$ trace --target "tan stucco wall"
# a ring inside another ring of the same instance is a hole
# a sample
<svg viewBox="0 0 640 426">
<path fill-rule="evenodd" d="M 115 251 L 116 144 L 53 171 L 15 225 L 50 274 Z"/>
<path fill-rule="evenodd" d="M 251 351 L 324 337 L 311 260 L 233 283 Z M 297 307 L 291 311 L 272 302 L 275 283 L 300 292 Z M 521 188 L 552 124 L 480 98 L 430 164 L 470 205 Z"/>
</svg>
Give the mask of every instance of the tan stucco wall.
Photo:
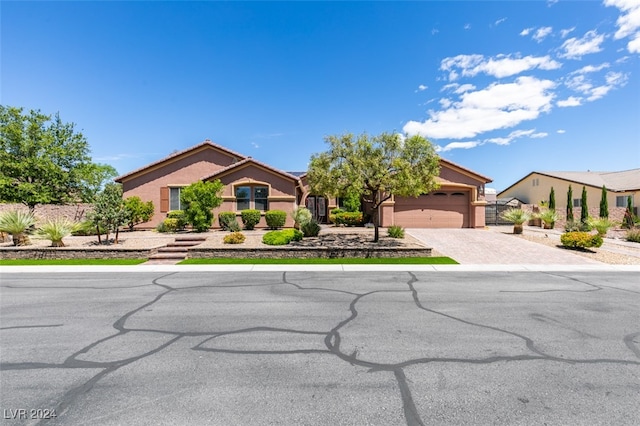
<svg viewBox="0 0 640 426">
<path fill-rule="evenodd" d="M 548 201 L 551 188 L 554 187 L 556 207 L 562 211 L 566 210 L 567 192 L 570 184 L 572 188 L 572 199 L 581 199 L 583 185 L 587 190 L 587 199 L 590 210 L 595 207 L 599 209 L 601 194 L 601 187 L 596 187 L 588 186 L 578 183 L 571 183 L 564 180 L 535 173 L 534 173 L 507 190 L 498 194 L 498 198 L 504 198 L 515 197 L 527 204 L 540 204 L 541 201 Z M 616 196 L 624 196 L 633 195 L 633 201 L 636 208 L 640 205 L 640 191 L 616 192 L 608 191 L 607 200 L 609 208 L 616 207 Z M 539 185 L 533 186 L 533 179 L 538 179 Z"/>
</svg>

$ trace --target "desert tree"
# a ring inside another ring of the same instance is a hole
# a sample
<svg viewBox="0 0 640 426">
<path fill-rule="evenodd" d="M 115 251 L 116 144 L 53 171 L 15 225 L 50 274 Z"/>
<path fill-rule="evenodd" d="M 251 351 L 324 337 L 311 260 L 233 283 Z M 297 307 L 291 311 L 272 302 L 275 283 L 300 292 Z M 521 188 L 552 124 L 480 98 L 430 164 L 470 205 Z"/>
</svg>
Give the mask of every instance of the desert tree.
<svg viewBox="0 0 640 426">
<path fill-rule="evenodd" d="M 374 225 L 374 243 L 379 241 L 379 207 L 393 196 L 414 197 L 428 193 L 439 187 L 436 179 L 439 174 L 439 159 L 431 143 L 420 135 L 406 136 L 396 133 L 385 133 L 375 136 L 371 136 L 365 133 L 357 136 L 349 133 L 325 137 L 325 141 L 329 146 L 327 151 L 312 155 L 307 175 L 311 191 L 315 193 L 334 197 L 355 196 L 361 197 L 371 208 L 372 221 Z"/>
</svg>

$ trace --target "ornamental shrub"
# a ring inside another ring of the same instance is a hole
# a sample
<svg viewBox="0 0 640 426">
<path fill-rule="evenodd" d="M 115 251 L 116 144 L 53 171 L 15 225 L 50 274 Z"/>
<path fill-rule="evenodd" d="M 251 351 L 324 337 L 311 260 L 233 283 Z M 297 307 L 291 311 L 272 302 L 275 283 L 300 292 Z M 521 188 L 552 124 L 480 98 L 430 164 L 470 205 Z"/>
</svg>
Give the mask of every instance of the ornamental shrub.
<svg viewBox="0 0 640 426">
<path fill-rule="evenodd" d="M 599 247 L 603 244 L 603 240 L 601 236 L 597 234 L 593 235 L 587 232 L 575 231 L 577 232 L 568 232 L 561 235 L 561 242 L 563 246 L 571 248 L 584 248 Z"/>
<path fill-rule="evenodd" d="M 50 240 L 52 247 L 64 247 L 63 238 L 71 234 L 71 233 L 79 224 L 63 216 L 59 216 L 54 219 L 49 219 L 39 227 L 37 231 L 38 235 Z"/>
<path fill-rule="evenodd" d="M 264 244 L 271 245 L 284 245 L 288 244 L 292 241 L 299 241 L 303 238 L 303 234 L 301 231 L 294 229 L 285 229 L 287 230 L 272 231 L 268 232 L 263 236 L 262 241 Z"/>
<path fill-rule="evenodd" d="M 36 222 L 36 218 L 32 212 L 25 212 L 21 210 L 11 210 L 0 213 L 0 232 L 5 232 L 12 235 L 14 247 L 15 246 L 31 245 L 31 242 L 28 236 Z"/>
<path fill-rule="evenodd" d="M 241 217 L 244 227 L 244 229 L 249 230 L 253 230 L 260 220 L 261 214 L 259 210 L 251 209 L 241 210 Z"/>
<path fill-rule="evenodd" d="M 404 229 L 400 226 L 391 226 L 387 229 L 387 233 L 389 237 L 394 238 L 402 239 L 405 235 L 405 233 Z"/>
<path fill-rule="evenodd" d="M 277 229 L 283 227 L 285 224 L 287 215 L 285 211 L 279 210 L 270 210 L 265 213 L 265 219 L 267 226 L 271 229 Z"/>
<path fill-rule="evenodd" d="M 178 231 L 179 227 L 179 219 L 175 218 L 166 218 L 162 223 L 162 227 L 158 227 L 157 230 L 160 232 L 166 232 L 173 233 Z"/>
<path fill-rule="evenodd" d="M 587 220 L 587 223 L 590 228 L 597 230 L 598 234 L 603 237 L 607 234 L 607 231 L 615 225 L 614 222 L 610 221 L 607 217 L 593 218 L 589 217 Z"/>
<path fill-rule="evenodd" d="M 341 211 L 330 214 L 330 221 L 336 225 L 355 226 L 362 226 L 364 222 L 362 212 L 350 212 Z"/>
<path fill-rule="evenodd" d="M 229 234 L 225 235 L 224 239 L 223 237 L 223 242 L 226 244 L 240 244 L 244 242 L 246 238 L 241 232 L 232 232 Z"/>
<path fill-rule="evenodd" d="M 218 213 L 218 220 L 221 228 L 226 231 L 232 231 L 234 230 L 230 229 L 230 224 L 235 220 L 237 224 L 236 214 L 235 212 L 229 211 L 223 211 Z"/>
<path fill-rule="evenodd" d="M 318 223 L 317 221 L 312 219 L 301 226 L 301 230 L 303 234 L 304 237 L 316 237 L 318 236 L 321 229 L 321 227 Z"/>
<path fill-rule="evenodd" d="M 182 210 L 174 210 L 168 212 L 165 221 L 165 223 L 167 219 L 175 219 L 175 221 L 170 221 L 171 227 L 173 227 L 173 230 L 167 232 L 172 232 L 181 231 L 185 229 L 188 223 L 185 212 Z"/>
<path fill-rule="evenodd" d="M 98 230 L 96 229 L 96 225 L 90 220 L 85 220 L 77 225 L 77 226 L 73 231 L 72 229 L 71 235 L 76 236 L 93 236 L 98 234 Z M 100 223 L 100 228 L 99 230 L 100 234 L 104 234 L 105 232 L 104 226 Z"/>
<path fill-rule="evenodd" d="M 630 242 L 640 243 L 640 229 L 630 229 L 626 234 L 625 239 Z"/>
<path fill-rule="evenodd" d="M 308 222 L 312 220 L 312 215 L 310 211 L 305 207 L 297 207 L 291 214 L 294 221 L 294 227 L 298 229 Z"/>
</svg>

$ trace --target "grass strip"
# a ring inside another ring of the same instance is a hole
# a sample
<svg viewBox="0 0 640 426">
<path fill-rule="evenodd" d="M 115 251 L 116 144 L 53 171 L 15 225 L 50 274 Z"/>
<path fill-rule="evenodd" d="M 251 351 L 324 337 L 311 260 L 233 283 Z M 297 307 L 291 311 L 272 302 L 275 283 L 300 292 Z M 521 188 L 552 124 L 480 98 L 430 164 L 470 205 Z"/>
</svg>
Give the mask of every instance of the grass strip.
<svg viewBox="0 0 640 426">
<path fill-rule="evenodd" d="M 5 259 L 0 261 L 0 266 L 28 266 L 41 265 L 45 266 L 58 265 L 137 265 L 146 262 L 148 259 Z"/>
<path fill-rule="evenodd" d="M 218 264 L 288 264 L 385 264 L 459 264 L 456 261 L 448 257 L 403 257 L 401 258 L 308 258 L 304 259 L 290 258 L 284 258 L 280 259 L 274 258 L 196 258 L 183 260 L 177 264 L 185 265 Z"/>
</svg>

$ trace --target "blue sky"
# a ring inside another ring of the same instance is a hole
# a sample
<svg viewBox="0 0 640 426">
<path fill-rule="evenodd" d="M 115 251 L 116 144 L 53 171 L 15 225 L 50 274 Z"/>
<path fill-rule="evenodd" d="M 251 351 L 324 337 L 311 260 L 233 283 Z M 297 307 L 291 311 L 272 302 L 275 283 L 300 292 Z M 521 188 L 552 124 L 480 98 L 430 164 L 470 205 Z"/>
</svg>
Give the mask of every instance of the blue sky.
<svg viewBox="0 0 640 426">
<path fill-rule="evenodd" d="M 89 140 L 94 161 L 111 164 L 122 174 L 208 139 L 286 171 L 305 171 L 311 154 L 325 150 L 324 136 L 332 134 L 393 131 L 423 134 L 437 147 L 441 156 L 494 179 L 490 186 L 500 191 L 533 170 L 624 170 L 640 167 L 640 3 L 636 0 L 608 0 L 600 1 L 252 2 L 125 2 L 1 1 L 1 104 L 60 114 L 63 121 L 72 122 Z"/>
</svg>

